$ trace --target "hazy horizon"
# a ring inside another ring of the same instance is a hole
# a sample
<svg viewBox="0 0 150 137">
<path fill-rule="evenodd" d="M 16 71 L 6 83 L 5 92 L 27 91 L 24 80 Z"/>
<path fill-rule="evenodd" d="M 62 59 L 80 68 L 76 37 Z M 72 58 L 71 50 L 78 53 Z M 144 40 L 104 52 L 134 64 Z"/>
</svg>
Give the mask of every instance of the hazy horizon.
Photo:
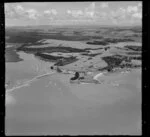
<svg viewBox="0 0 150 137">
<path fill-rule="evenodd" d="M 121 26 L 115 25 L 86 25 L 88 24 L 84 25 L 78 25 L 80 24 L 77 25 L 72 24 L 68 25 L 23 25 L 25 26 L 21 25 L 16 25 L 18 26 L 14 25 L 10 26 L 9 25 L 7 26 L 5 25 L 6 28 L 17 27 L 98 27 L 102 28 L 109 27 L 107 28 L 111 27 L 109 28 L 113 27 L 117 27 L 115 28 L 120 27 L 142 27 L 142 25 L 141 24 L 137 25 L 121 25 L 123 26 L 119 25 Z"/>
</svg>

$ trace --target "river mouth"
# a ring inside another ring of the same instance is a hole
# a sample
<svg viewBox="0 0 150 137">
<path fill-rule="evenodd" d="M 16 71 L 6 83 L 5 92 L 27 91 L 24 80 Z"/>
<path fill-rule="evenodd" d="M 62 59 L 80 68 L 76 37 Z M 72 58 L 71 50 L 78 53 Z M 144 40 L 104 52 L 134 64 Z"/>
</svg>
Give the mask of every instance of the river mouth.
<svg viewBox="0 0 150 137">
<path fill-rule="evenodd" d="M 10 89 L 21 85 L 25 83 L 30 80 L 34 79 L 34 77 L 39 77 L 37 76 L 43 75 L 49 73 L 51 73 L 50 69 L 49 69 L 52 64 L 53 66 L 53 63 L 48 63 L 38 59 L 32 54 L 28 54 L 23 52 L 17 52 L 17 53 L 21 59 L 21 61 L 17 62 L 7 62 L 5 63 L 6 67 L 6 71 L 5 75 L 6 79 L 5 84 L 6 82 L 6 89 Z"/>
</svg>

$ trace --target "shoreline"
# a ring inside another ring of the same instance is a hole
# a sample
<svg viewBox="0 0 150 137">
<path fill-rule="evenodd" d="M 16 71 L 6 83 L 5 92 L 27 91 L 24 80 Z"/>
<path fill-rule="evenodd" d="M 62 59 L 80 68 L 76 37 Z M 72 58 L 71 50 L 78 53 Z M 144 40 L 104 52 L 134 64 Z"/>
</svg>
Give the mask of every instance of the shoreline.
<svg viewBox="0 0 150 137">
<path fill-rule="evenodd" d="M 42 77 L 47 76 L 53 74 L 55 74 L 55 72 L 50 72 L 52 73 L 48 73 L 41 75 L 37 76 L 28 81 L 25 82 L 21 85 L 14 87 L 10 89 L 6 89 L 6 93 L 12 92 L 13 90 L 18 89 L 22 87 L 28 86 L 28 85 L 36 80 L 41 78 Z"/>
<path fill-rule="evenodd" d="M 94 80 L 98 80 L 99 77 L 103 75 L 103 73 L 101 72 L 99 73 L 93 77 Z"/>
<path fill-rule="evenodd" d="M 21 87 L 29 86 L 30 83 L 34 82 L 34 81 L 46 76 L 52 75 L 53 74 L 57 74 L 55 73 L 60 74 L 58 72 L 54 72 L 52 71 L 51 73 L 47 73 L 40 75 L 39 75 L 35 77 L 30 80 L 23 82 L 22 84 L 9 89 L 6 89 L 6 93 L 11 92 L 16 89 L 23 88 Z M 99 79 L 98 78 L 102 76 L 106 73 L 107 74 L 109 74 L 109 72 L 102 72 L 96 71 L 98 72 L 99 72 L 99 73 L 93 76 L 93 80 L 95 80 L 99 81 Z M 71 72 L 68 71 L 64 69 L 63 68 L 63 72 L 64 70 L 68 72 L 67 73 L 61 72 L 61 74 L 72 74 L 72 72 L 76 72 L 76 70 L 71 70 Z M 132 71 L 132 68 L 130 71 L 124 70 L 120 71 L 122 72 L 119 71 L 120 74 L 128 73 Z M 141 68 L 136 68 L 136 70 L 139 70 Z M 84 82 L 82 82 L 86 84 L 88 83 Z M 88 75 L 90 75 L 89 73 Z M 81 82 L 80 84 L 82 84 Z"/>
</svg>

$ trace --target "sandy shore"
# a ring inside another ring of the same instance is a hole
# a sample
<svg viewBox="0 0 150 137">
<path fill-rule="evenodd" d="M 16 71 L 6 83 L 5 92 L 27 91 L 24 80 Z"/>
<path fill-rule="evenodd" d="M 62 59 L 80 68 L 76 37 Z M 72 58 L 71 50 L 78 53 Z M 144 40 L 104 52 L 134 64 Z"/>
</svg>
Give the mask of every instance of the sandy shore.
<svg viewBox="0 0 150 137">
<path fill-rule="evenodd" d="M 94 76 L 93 79 L 98 80 L 99 77 L 103 75 L 104 74 L 100 72 L 100 73 Z"/>
<path fill-rule="evenodd" d="M 35 81 L 36 80 L 40 78 L 54 74 L 56 72 L 50 72 L 52 73 L 48 73 L 37 76 L 30 80 L 24 81 L 26 82 L 21 83 L 21 85 L 16 86 L 10 89 L 6 89 L 6 92 L 10 92 L 16 89 L 17 89 L 21 88 L 25 86 L 29 86 L 30 83 Z"/>
</svg>

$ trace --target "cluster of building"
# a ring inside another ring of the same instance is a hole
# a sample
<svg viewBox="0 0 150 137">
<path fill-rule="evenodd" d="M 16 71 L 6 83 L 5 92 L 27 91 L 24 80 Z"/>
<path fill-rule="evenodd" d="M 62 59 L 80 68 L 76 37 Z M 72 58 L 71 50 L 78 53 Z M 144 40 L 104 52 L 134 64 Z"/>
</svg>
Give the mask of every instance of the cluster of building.
<svg viewBox="0 0 150 137">
<path fill-rule="evenodd" d="M 60 69 L 59 66 L 51 66 L 51 69 L 57 71 L 58 73 L 71 74 L 75 74 L 73 75 L 75 76 L 70 78 L 70 83 L 83 83 L 81 82 L 88 83 L 96 83 L 96 84 L 100 83 L 98 80 L 94 79 L 92 75 L 91 76 L 92 72 L 82 71 L 72 71 L 68 70 L 68 71 L 64 69 Z"/>
</svg>

